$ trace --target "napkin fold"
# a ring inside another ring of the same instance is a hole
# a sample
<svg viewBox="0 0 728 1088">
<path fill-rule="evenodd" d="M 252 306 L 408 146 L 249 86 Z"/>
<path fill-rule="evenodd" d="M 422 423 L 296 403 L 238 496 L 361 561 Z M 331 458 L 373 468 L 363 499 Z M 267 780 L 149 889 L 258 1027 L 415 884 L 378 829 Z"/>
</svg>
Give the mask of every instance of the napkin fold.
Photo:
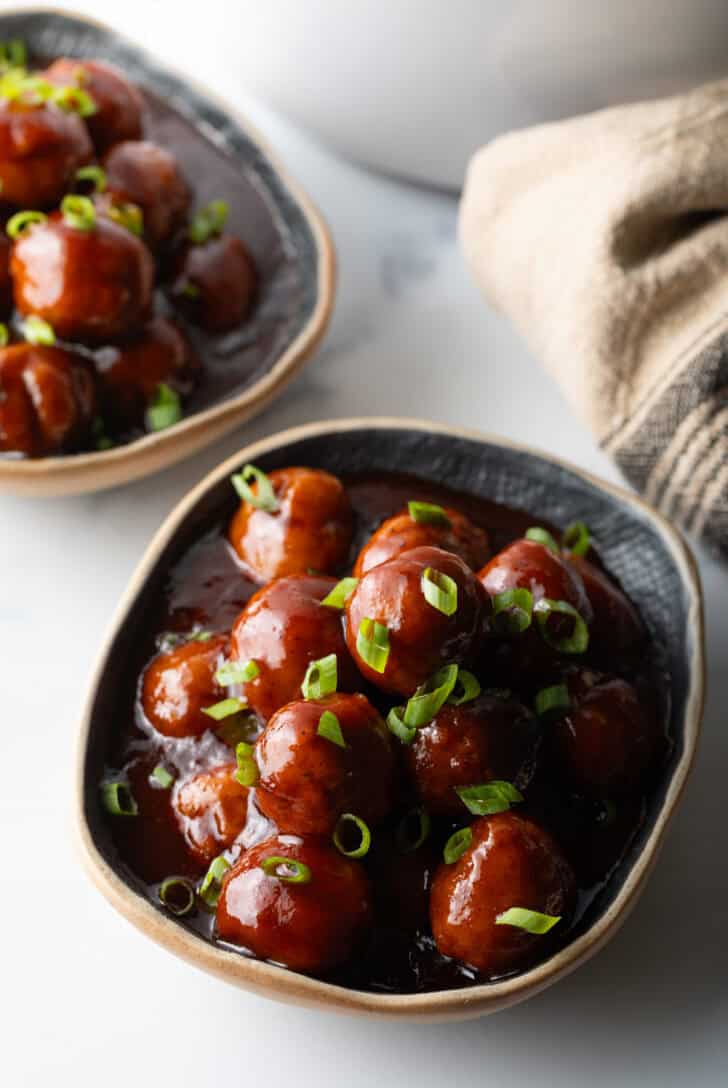
<svg viewBox="0 0 728 1088">
<path fill-rule="evenodd" d="M 468 171 L 460 212 L 460 235 L 466 258 L 485 296 L 511 319 L 633 486 L 664 513 L 728 559 L 728 79 L 669 99 L 621 107 L 501 136 L 475 154 Z"/>
</svg>

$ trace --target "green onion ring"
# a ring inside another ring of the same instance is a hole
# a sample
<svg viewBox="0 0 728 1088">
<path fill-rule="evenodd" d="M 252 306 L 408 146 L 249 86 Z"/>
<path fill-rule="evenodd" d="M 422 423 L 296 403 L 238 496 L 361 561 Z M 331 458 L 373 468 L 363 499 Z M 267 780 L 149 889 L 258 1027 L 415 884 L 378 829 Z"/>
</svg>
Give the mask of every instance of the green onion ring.
<svg viewBox="0 0 728 1088">
<path fill-rule="evenodd" d="M 75 194 L 67 194 L 61 202 L 60 209 L 65 223 L 74 229 L 85 232 L 92 230 L 96 224 L 96 211 L 92 200 L 86 196 Z"/>
<path fill-rule="evenodd" d="M 222 200 L 216 200 L 211 202 L 197 212 L 191 222 L 188 229 L 188 237 L 195 244 L 203 244 L 211 238 L 221 234 L 226 224 L 229 213 L 229 206 L 227 202 Z"/>
<path fill-rule="evenodd" d="M 232 661 L 226 661 L 218 669 L 215 674 L 215 682 L 222 687 L 247 683 L 259 675 L 260 669 L 256 661 L 251 659 L 246 662 Z"/>
<path fill-rule="evenodd" d="M 462 668 L 459 668 L 456 682 L 452 692 L 447 700 L 448 704 L 459 706 L 474 700 L 481 694 L 481 685 L 475 676 L 470 672 Z"/>
<path fill-rule="evenodd" d="M 128 784 L 120 781 L 102 783 L 101 790 L 103 804 L 107 812 L 113 815 L 128 816 L 136 816 L 140 810 Z"/>
<path fill-rule="evenodd" d="M 402 853 L 413 853 L 428 839 L 431 829 L 431 820 L 429 814 L 424 806 L 419 806 L 409 811 L 401 820 L 396 830 L 396 842 L 399 849 Z M 409 827 L 415 818 L 418 823 L 418 832 L 416 837 L 412 838 L 409 834 Z"/>
<path fill-rule="evenodd" d="M 341 854 L 349 858 L 356 859 L 364 857 L 369 851 L 371 844 L 371 833 L 366 823 L 359 817 L 351 813 L 343 813 L 337 822 L 333 837 L 334 844 Z M 360 834 L 360 843 L 353 849 L 347 850 L 342 841 L 342 834 L 348 826 L 355 826 Z"/>
<path fill-rule="evenodd" d="M 312 873 L 310 867 L 297 859 L 280 856 L 269 856 L 262 861 L 259 866 L 267 876 L 273 877 L 285 883 L 300 884 L 309 883 L 312 879 Z"/>
<path fill-rule="evenodd" d="M 540 690 L 535 697 L 534 706 L 537 716 L 542 717 L 567 710 L 571 704 L 567 686 L 563 684 L 558 684 Z"/>
<path fill-rule="evenodd" d="M 301 687 L 302 694 L 305 700 L 320 699 L 336 692 L 338 679 L 338 667 L 336 654 L 332 653 L 322 658 L 309 663 Z"/>
<path fill-rule="evenodd" d="M 231 481 L 240 499 L 259 509 L 269 513 L 274 513 L 279 510 L 279 504 L 273 487 L 268 476 L 262 470 L 251 464 L 246 464 L 239 473 L 232 475 Z M 256 491 L 252 487 L 252 483 L 256 483 Z"/>
<path fill-rule="evenodd" d="M 161 884 L 158 891 L 159 900 L 174 916 L 181 917 L 187 915 L 193 909 L 195 902 L 195 891 L 194 884 L 185 877 L 168 877 Z M 185 897 L 180 902 L 176 904 L 174 895 L 181 892 Z"/>
<path fill-rule="evenodd" d="M 580 521 L 576 521 L 567 526 L 562 536 L 562 549 L 567 551 L 572 555 L 581 557 L 587 554 L 591 545 L 591 540 L 590 533 L 584 522 Z"/>
<path fill-rule="evenodd" d="M 406 725 L 404 721 L 405 706 L 401 706 L 391 708 L 387 716 L 386 723 L 392 734 L 404 744 L 411 744 L 415 737 L 417 731 L 416 727 Z"/>
<path fill-rule="evenodd" d="M 444 573 L 427 566 L 421 574 L 421 588 L 426 601 L 434 608 L 444 615 L 450 617 L 457 611 L 458 603 L 458 585 L 451 577 Z"/>
<path fill-rule="evenodd" d="M 584 653 L 588 647 L 589 641 L 589 632 L 587 624 L 578 612 L 568 601 L 543 598 L 534 605 L 534 610 L 542 637 L 548 644 L 561 653 L 576 654 Z M 571 616 L 574 622 L 573 631 L 569 636 L 559 638 L 552 635 L 548 628 L 548 621 L 552 614 Z"/>
<path fill-rule="evenodd" d="M 198 894 L 201 900 L 209 907 L 214 909 L 217 905 L 221 890 L 222 881 L 226 872 L 230 869 L 230 862 L 222 855 L 218 855 L 211 863 L 198 889 Z"/>
<path fill-rule="evenodd" d="M 47 223 L 47 215 L 41 211 L 29 210 L 25 210 L 16 213 L 6 222 L 6 233 L 12 240 L 16 240 L 30 225 Z"/>
<path fill-rule="evenodd" d="M 180 421 L 182 417 L 182 410 L 181 399 L 178 393 L 165 383 L 159 383 L 153 398 L 146 411 L 146 424 L 149 431 L 158 432 L 167 429 Z"/>
<path fill-rule="evenodd" d="M 9 331 L 7 325 L 4 323 L 0 322 L 0 347 L 4 347 L 8 344 L 9 340 Z"/>
<path fill-rule="evenodd" d="M 75 173 L 75 180 L 78 182 L 90 182 L 93 187 L 93 192 L 97 194 L 105 192 L 107 184 L 107 177 L 105 172 L 102 167 L 96 164 L 92 164 L 78 168 Z"/>
<path fill-rule="evenodd" d="M 459 859 L 471 845 L 472 839 L 472 831 L 470 827 L 465 827 L 456 831 L 450 836 L 445 844 L 443 851 L 443 857 L 446 864 L 452 864 L 458 861 Z"/>
<path fill-rule="evenodd" d="M 525 539 L 542 545 L 555 554 L 559 552 L 558 546 L 552 534 L 542 527 L 533 527 L 528 529 L 525 535 Z"/>
<path fill-rule="evenodd" d="M 128 202 L 119 202 L 113 201 L 104 210 L 107 217 L 137 237 L 142 237 L 144 232 L 144 218 L 142 209 L 138 205 Z"/>
<path fill-rule="evenodd" d="M 521 634 L 531 625 L 533 608 L 533 595 L 529 589 L 521 587 L 514 587 L 497 594 L 492 598 L 493 612 L 493 627 L 501 633 L 510 635 Z"/>
<path fill-rule="evenodd" d="M 229 697 L 208 707 L 201 708 L 203 713 L 207 715 L 215 721 L 220 721 L 237 713 L 247 707 L 247 702 L 241 698 Z"/>
<path fill-rule="evenodd" d="M 174 784 L 175 776 L 161 763 L 154 768 L 149 777 L 151 783 L 156 783 L 162 789 L 167 790 Z"/>
<path fill-rule="evenodd" d="M 356 639 L 356 650 L 363 661 L 374 671 L 382 675 L 385 671 L 390 652 L 389 633 L 386 625 L 365 616 L 360 623 Z"/>
<path fill-rule="evenodd" d="M 456 684 L 459 668 L 456 664 L 451 664 L 443 667 L 430 677 L 427 682 L 419 687 L 411 698 L 407 702 L 404 713 L 404 724 L 410 727 L 418 728 L 428 723 L 434 718 L 450 696 Z"/>
<path fill-rule="evenodd" d="M 53 346 L 57 340 L 52 326 L 46 321 L 38 315 L 30 315 L 23 320 L 21 325 L 21 329 L 24 339 L 31 344 L 39 346 Z"/>
</svg>

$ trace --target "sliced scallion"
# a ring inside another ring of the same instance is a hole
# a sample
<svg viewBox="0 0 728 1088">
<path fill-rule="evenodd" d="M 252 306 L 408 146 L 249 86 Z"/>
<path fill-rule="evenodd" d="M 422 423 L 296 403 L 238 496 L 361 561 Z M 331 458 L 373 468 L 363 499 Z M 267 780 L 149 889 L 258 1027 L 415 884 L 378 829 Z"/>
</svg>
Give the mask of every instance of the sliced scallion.
<svg viewBox="0 0 728 1088">
<path fill-rule="evenodd" d="M 424 524 L 438 525 L 445 528 L 449 527 L 451 523 L 443 507 L 436 504 L 420 501 L 412 501 L 408 502 L 408 509 L 410 517 L 417 523 Z"/>
<path fill-rule="evenodd" d="M 102 783 L 101 789 L 103 805 L 108 812 L 114 815 L 127 816 L 136 816 L 140 810 L 128 784 L 118 781 Z"/>
<path fill-rule="evenodd" d="M 496 916 L 495 925 L 509 925 L 524 930 L 530 934 L 539 935 L 545 934 L 550 930 L 561 920 L 561 916 L 553 916 L 519 907 L 512 907 Z"/>
<path fill-rule="evenodd" d="M 47 215 L 43 212 L 32 210 L 25 210 L 16 213 L 7 220 L 6 227 L 6 233 L 12 240 L 16 240 L 25 230 L 31 226 L 47 222 Z"/>
<path fill-rule="evenodd" d="M 220 895 L 222 882 L 226 872 L 230 867 L 230 862 L 222 855 L 218 855 L 211 863 L 198 889 L 198 895 L 207 906 L 214 909 L 217 905 Z"/>
<path fill-rule="evenodd" d="M 237 770 L 235 776 L 237 782 L 241 785 L 249 788 L 255 785 L 259 778 L 258 768 L 254 756 L 254 751 L 253 746 L 243 740 L 236 745 L 236 756 Z"/>
<path fill-rule="evenodd" d="M 279 508 L 279 504 L 272 484 L 269 478 L 262 470 L 251 464 L 246 464 L 241 471 L 231 477 L 232 484 L 241 500 L 268 513 L 275 513 Z"/>
<path fill-rule="evenodd" d="M 431 820 L 429 814 L 424 806 L 417 806 L 404 816 L 397 827 L 396 836 L 397 845 L 402 853 L 411 853 L 417 850 L 428 839 L 431 829 Z M 415 834 L 411 833 L 414 824 Z"/>
<path fill-rule="evenodd" d="M 321 602 L 322 605 L 340 610 L 343 609 L 347 600 L 358 584 L 358 579 L 353 577 L 348 577 L 340 580 L 337 584 Z"/>
<path fill-rule="evenodd" d="M 452 691 L 447 700 L 449 704 L 458 706 L 472 701 L 478 697 L 481 692 L 481 685 L 475 676 L 467 670 L 460 668 L 458 670 L 457 679 Z"/>
<path fill-rule="evenodd" d="M 185 877 L 168 877 L 161 884 L 158 891 L 159 900 L 174 916 L 181 917 L 187 915 L 193 909 L 195 902 L 195 891 L 194 884 Z"/>
<path fill-rule="evenodd" d="M 21 327 L 22 334 L 25 340 L 33 345 L 42 346 L 53 346 L 56 341 L 56 337 L 53 327 L 46 321 L 38 315 L 30 315 L 23 320 Z"/>
<path fill-rule="evenodd" d="M 337 675 L 338 671 L 336 654 L 332 653 L 322 658 L 309 663 L 301 687 L 302 694 L 305 700 L 320 699 L 336 692 L 338 679 Z"/>
<path fill-rule="evenodd" d="M 153 770 L 150 775 L 150 782 L 155 784 L 160 788 L 165 790 L 170 789 L 176 779 L 163 764 L 158 764 Z"/>
<path fill-rule="evenodd" d="M 357 632 L 356 645 L 357 652 L 364 662 L 374 671 L 382 675 L 385 671 L 390 652 L 389 633 L 386 625 L 365 616 L 361 621 Z"/>
<path fill-rule="evenodd" d="M 86 196 L 75 194 L 67 194 L 61 202 L 60 209 L 65 223 L 72 228 L 84 232 L 92 231 L 96 224 L 96 209 L 91 199 Z"/>
<path fill-rule="evenodd" d="M 570 699 L 567 686 L 563 684 L 548 687 L 540 690 L 535 697 L 534 706 L 536 713 L 541 717 L 550 716 L 556 713 L 562 713 L 570 707 Z"/>
<path fill-rule="evenodd" d="M 333 712 L 326 710 L 322 714 L 319 720 L 317 730 L 317 734 L 325 739 L 341 748 L 346 748 L 347 744 L 343 735 L 338 717 Z"/>
<path fill-rule="evenodd" d="M 451 616 L 457 611 L 458 601 L 458 587 L 456 582 L 447 574 L 426 566 L 421 577 L 421 588 L 426 601 L 435 609 L 446 616 Z"/>
<path fill-rule="evenodd" d="M 246 708 L 247 704 L 245 700 L 233 697 L 229 697 L 208 707 L 202 708 L 202 712 L 216 721 L 220 721 L 233 715 Z"/>
<path fill-rule="evenodd" d="M 558 554 L 558 546 L 552 534 L 547 530 L 541 527 L 532 527 L 527 530 L 525 537 L 527 540 L 538 543 L 544 546 L 553 553 Z"/>
<path fill-rule="evenodd" d="M 92 185 L 94 193 L 101 193 L 105 191 L 107 183 L 106 174 L 102 167 L 96 164 L 81 166 L 75 173 L 75 181 L 82 183 L 88 182 Z"/>
<path fill-rule="evenodd" d="M 528 588 L 516 587 L 499 592 L 492 598 L 493 612 L 493 627 L 501 633 L 511 635 L 520 634 L 531 625 L 533 608 L 533 595 Z"/>
<path fill-rule="evenodd" d="M 457 679 L 459 669 L 457 665 L 453 664 L 445 666 L 439 670 L 417 689 L 415 693 L 408 701 L 405 707 L 403 719 L 406 726 L 417 728 L 423 726 L 433 719 L 448 699 L 454 689 Z"/>
<path fill-rule="evenodd" d="M 371 844 L 371 833 L 366 823 L 359 817 L 351 813 L 343 813 L 338 820 L 333 836 L 334 844 L 341 854 L 352 859 L 358 859 L 364 857 L 369 851 Z M 358 836 L 358 840 L 355 846 L 347 848 L 344 838 L 349 835 L 354 827 Z"/>
<path fill-rule="evenodd" d="M 215 674 L 215 682 L 223 687 L 233 685 L 246 683 L 260 675 L 260 669 L 256 661 L 251 659 L 246 662 L 228 661 L 219 667 Z"/>
<path fill-rule="evenodd" d="M 386 723 L 391 732 L 404 744 L 411 744 L 416 735 L 417 727 L 407 725 L 404 720 L 405 706 L 400 706 L 391 708 L 387 716 Z"/>
<path fill-rule="evenodd" d="M 472 843 L 472 831 L 470 827 L 465 827 L 456 831 L 450 836 L 445 844 L 443 851 L 443 857 L 446 864 L 452 864 L 459 860 Z"/>
<path fill-rule="evenodd" d="M 508 810 L 512 804 L 522 802 L 524 796 L 510 782 L 498 780 L 492 780 L 483 784 L 464 787 L 456 787 L 456 794 L 472 814 L 480 816 L 490 815 Z"/>
<path fill-rule="evenodd" d="M 576 556 L 583 556 L 587 554 L 591 545 L 591 540 L 590 533 L 584 522 L 576 521 L 567 526 L 562 536 L 562 548 L 567 551 Z"/>
<path fill-rule="evenodd" d="M 162 382 L 157 387 L 152 400 L 146 409 L 146 421 L 147 429 L 152 432 L 157 432 L 167 429 L 180 421 L 182 417 L 182 408 L 180 395 L 168 385 Z"/>
<path fill-rule="evenodd" d="M 534 611 L 542 637 L 548 644 L 561 653 L 574 654 L 584 653 L 588 647 L 589 641 L 589 632 L 587 624 L 576 609 L 568 601 L 543 598 L 534 605 Z M 552 616 L 568 616 L 572 622 L 572 631 L 566 635 L 554 634 L 550 627 Z"/>
<path fill-rule="evenodd" d="M 273 877 L 285 883 L 300 884 L 309 883 L 312 879 L 312 873 L 310 867 L 297 859 L 280 856 L 269 856 L 261 861 L 260 867 L 267 876 Z"/>
<path fill-rule="evenodd" d="M 222 233 L 227 221 L 229 213 L 229 206 L 227 202 L 222 200 L 214 200 L 197 212 L 191 222 L 188 231 L 189 238 L 195 244 L 201 244 Z"/>
</svg>

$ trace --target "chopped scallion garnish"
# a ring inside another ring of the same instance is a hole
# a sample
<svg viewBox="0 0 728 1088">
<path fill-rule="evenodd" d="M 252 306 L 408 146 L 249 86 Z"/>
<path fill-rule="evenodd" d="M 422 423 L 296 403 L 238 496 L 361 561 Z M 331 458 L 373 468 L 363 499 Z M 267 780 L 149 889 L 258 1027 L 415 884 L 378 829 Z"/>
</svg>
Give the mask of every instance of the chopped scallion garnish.
<svg viewBox="0 0 728 1088">
<path fill-rule="evenodd" d="M 562 536 L 562 548 L 567 551 L 576 556 L 583 556 L 587 554 L 590 548 L 591 544 L 590 532 L 584 522 L 576 521 L 567 526 Z"/>
<path fill-rule="evenodd" d="M 452 864 L 459 860 L 459 859 L 469 847 L 472 841 L 472 831 L 470 827 L 464 827 L 454 832 L 449 838 L 445 844 L 443 851 L 443 857 L 446 864 Z"/>
<path fill-rule="evenodd" d="M 237 770 L 235 776 L 238 783 L 243 786 L 248 788 L 254 786 L 257 782 L 259 778 L 258 768 L 254 756 L 254 751 L 253 746 L 246 742 L 242 741 L 236 745 L 236 756 Z"/>
<path fill-rule="evenodd" d="M 405 725 L 414 728 L 418 728 L 428 723 L 434 718 L 453 692 L 458 676 L 459 667 L 453 664 L 445 666 L 438 671 L 416 690 L 415 694 L 409 699 L 405 707 L 403 719 Z"/>
<path fill-rule="evenodd" d="M 435 609 L 446 616 L 451 616 L 457 611 L 458 601 L 458 587 L 456 582 L 446 574 L 426 566 L 421 577 L 421 588 L 426 601 Z"/>
<path fill-rule="evenodd" d="M 269 856 L 260 863 L 260 867 L 267 876 L 273 877 L 285 883 L 302 884 L 309 883 L 312 879 L 312 873 L 310 867 L 297 859 L 280 856 Z"/>
<path fill-rule="evenodd" d="M 447 700 L 449 704 L 458 706 L 472 701 L 478 697 L 481 691 L 481 685 L 475 676 L 467 670 L 459 668 L 455 685 Z"/>
<path fill-rule="evenodd" d="M 246 662 L 230 661 L 225 662 L 215 673 L 215 679 L 216 683 L 223 687 L 238 684 L 244 684 L 255 678 L 259 675 L 260 669 L 256 661 L 251 659 Z"/>
<path fill-rule="evenodd" d="M 53 346 L 57 340 L 52 326 L 42 318 L 36 315 L 29 315 L 22 323 L 21 328 L 22 334 L 25 340 L 33 345 L 42 346 Z"/>
<path fill-rule="evenodd" d="M 512 907 L 496 916 L 495 925 L 509 925 L 522 929 L 531 934 L 540 935 L 547 933 L 561 920 L 561 916 L 553 916 L 544 914 L 524 908 Z"/>
<path fill-rule="evenodd" d="M 534 611 L 542 637 L 548 644 L 561 653 L 574 654 L 584 653 L 588 647 L 589 641 L 589 631 L 586 623 L 577 610 L 568 601 L 543 598 L 534 605 Z M 572 622 L 572 628 L 570 633 L 566 635 L 552 632 L 550 622 L 554 616 L 568 616 Z"/>
<path fill-rule="evenodd" d="M 92 165 L 83 166 L 76 170 L 75 175 L 76 181 L 81 183 L 88 182 L 92 184 L 94 193 L 101 193 L 105 191 L 107 182 L 106 174 L 102 167 L 93 163 Z"/>
<path fill-rule="evenodd" d="M 107 217 L 137 237 L 142 237 L 144 230 L 144 222 L 143 211 L 138 205 L 127 202 L 119 202 L 113 201 L 104 210 Z"/>
<path fill-rule="evenodd" d="M 541 527 L 533 527 L 528 529 L 525 534 L 525 538 L 530 541 L 538 543 L 544 546 L 553 553 L 558 554 L 559 550 L 558 546 L 552 534 L 547 530 Z"/>
<path fill-rule="evenodd" d="M 460 799 L 472 814 L 481 816 L 490 815 L 508 810 L 512 804 L 522 802 L 524 796 L 510 782 L 498 780 L 493 780 L 483 784 L 464 787 L 456 787 L 455 791 Z"/>
<path fill-rule="evenodd" d="M 61 202 L 60 207 L 64 222 L 73 229 L 85 232 L 91 231 L 96 226 L 96 211 L 92 200 L 86 196 L 75 194 L 67 194 Z"/>
<path fill-rule="evenodd" d="M 233 697 L 229 697 L 217 703 L 205 708 L 201 711 L 216 721 L 220 721 L 237 713 L 246 708 L 247 704 L 245 700 Z"/>
<path fill-rule="evenodd" d="M 251 464 L 246 464 L 241 471 L 231 477 L 232 484 L 241 500 L 268 513 L 273 513 L 279 510 L 279 504 L 272 484 L 269 478 L 262 470 Z"/>
<path fill-rule="evenodd" d="M 195 891 L 193 883 L 185 877 L 169 877 L 162 882 L 159 888 L 158 895 L 161 903 L 175 916 L 181 917 L 187 914 L 193 909 L 195 901 Z"/>
<path fill-rule="evenodd" d="M 320 699 L 336 692 L 338 679 L 337 675 L 338 671 L 336 654 L 334 653 L 309 663 L 301 687 L 302 694 L 305 700 Z"/>
<path fill-rule="evenodd" d="M 361 620 L 357 634 L 356 643 L 357 652 L 364 662 L 377 673 L 384 674 L 390 652 L 389 633 L 386 625 L 367 617 Z"/>
<path fill-rule="evenodd" d="M 437 525 L 447 528 L 451 523 L 443 507 L 436 504 L 420 501 L 412 501 L 408 502 L 408 510 L 411 517 L 416 523 Z"/>
<path fill-rule="evenodd" d="M 563 713 L 570 705 L 570 699 L 567 685 L 560 684 L 541 689 L 536 695 L 534 705 L 536 713 L 541 717 L 559 712 Z"/>
<path fill-rule="evenodd" d="M 340 580 L 337 584 L 321 602 L 322 605 L 340 610 L 343 609 L 347 600 L 358 584 L 358 578 L 348 577 Z"/>
<path fill-rule="evenodd" d="M 3 347 L 7 345 L 9 341 L 9 331 L 7 325 L 4 323 L 0 322 L 0 347 Z"/>
<path fill-rule="evenodd" d="M 532 622 L 533 602 L 533 595 L 529 589 L 519 587 L 515 587 L 497 594 L 492 598 L 493 612 L 493 626 L 499 632 L 505 634 L 519 634 L 526 630 Z"/>
<path fill-rule="evenodd" d="M 333 712 L 326 710 L 322 714 L 319 720 L 317 730 L 317 734 L 341 748 L 346 748 L 347 744 L 343 735 L 338 717 Z"/>
<path fill-rule="evenodd" d="M 25 230 L 31 226 L 47 222 L 47 215 L 43 212 L 32 210 L 26 210 L 15 213 L 6 223 L 6 233 L 12 240 L 16 240 Z"/>
<path fill-rule="evenodd" d="M 182 408 L 180 395 L 168 385 L 162 382 L 158 385 L 152 400 L 146 410 L 146 424 L 149 431 L 158 432 L 166 429 L 178 423 L 182 417 Z"/>
<path fill-rule="evenodd" d="M 431 821 L 428 811 L 422 806 L 418 806 L 406 814 L 399 823 L 396 834 L 396 841 L 401 853 L 411 853 L 417 850 L 428 838 L 431 828 Z"/>
<path fill-rule="evenodd" d="M 359 817 L 351 813 L 345 813 L 340 816 L 333 834 L 333 840 L 336 847 L 344 856 L 355 859 L 363 858 L 369 851 L 371 844 L 371 833 L 366 823 Z M 357 844 L 348 848 L 344 840 L 355 827 L 358 838 Z"/>
<path fill-rule="evenodd" d="M 150 774 L 150 782 L 155 784 L 160 788 L 165 790 L 170 789 L 176 779 L 163 764 L 158 764 Z"/>
<path fill-rule="evenodd" d="M 386 723 L 391 732 L 404 744 L 411 744 L 415 737 L 417 731 L 416 727 L 407 725 L 404 720 L 405 706 L 401 706 L 391 708 L 387 716 Z"/>
<path fill-rule="evenodd" d="M 223 855 L 219 855 L 211 863 L 198 889 L 198 895 L 209 908 L 215 908 L 219 899 L 223 879 L 225 874 L 230 867 L 230 863 Z"/>
<path fill-rule="evenodd" d="M 229 211 L 229 206 L 227 202 L 222 200 L 216 200 L 211 202 L 196 213 L 188 229 L 188 235 L 193 244 L 203 244 L 211 238 L 221 234 L 227 222 Z"/>
<path fill-rule="evenodd" d="M 129 786 L 125 782 L 115 781 L 102 784 L 101 788 L 103 804 L 107 811 L 113 815 L 134 816 L 138 815 L 138 806 Z"/>
</svg>

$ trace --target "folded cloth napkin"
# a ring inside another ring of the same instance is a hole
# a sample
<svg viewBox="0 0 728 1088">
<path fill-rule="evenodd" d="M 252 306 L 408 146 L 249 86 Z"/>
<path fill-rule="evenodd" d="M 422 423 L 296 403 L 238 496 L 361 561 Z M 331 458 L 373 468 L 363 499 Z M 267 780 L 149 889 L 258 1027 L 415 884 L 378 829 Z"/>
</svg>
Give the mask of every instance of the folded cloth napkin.
<svg viewBox="0 0 728 1088">
<path fill-rule="evenodd" d="M 512 320 L 632 484 L 653 504 L 728 559 L 728 80 L 673 98 L 621 107 L 501 136 L 477 153 L 470 164 L 460 212 L 460 234 L 466 257 L 485 296 Z"/>
</svg>

